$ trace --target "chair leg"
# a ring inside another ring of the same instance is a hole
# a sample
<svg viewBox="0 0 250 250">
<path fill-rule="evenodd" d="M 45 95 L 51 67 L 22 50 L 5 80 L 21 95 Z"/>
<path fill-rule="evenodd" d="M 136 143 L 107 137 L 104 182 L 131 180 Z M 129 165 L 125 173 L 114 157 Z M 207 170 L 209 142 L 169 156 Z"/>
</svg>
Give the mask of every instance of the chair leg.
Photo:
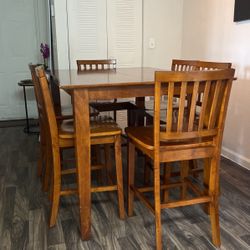
<svg viewBox="0 0 250 250">
<path fill-rule="evenodd" d="M 102 160 L 101 162 L 101 146 L 99 145 L 92 145 L 91 148 L 91 160 L 93 165 L 97 164 L 101 164 Z M 104 183 L 103 175 L 101 170 L 98 170 L 97 173 L 97 180 L 100 185 L 104 184 L 103 181 Z M 105 158 L 106 156 L 106 151 L 105 153 Z M 106 161 L 106 158 L 105 159 Z"/>
<path fill-rule="evenodd" d="M 55 225 L 56 223 L 57 216 L 58 212 L 60 196 L 61 186 L 61 168 L 60 157 L 60 153 L 58 149 L 52 149 L 53 151 L 53 157 L 52 155 L 53 161 L 53 178 L 52 197 L 52 201 L 50 217 L 50 221 L 49 226 L 51 227 Z"/>
<path fill-rule="evenodd" d="M 127 125 L 128 127 L 133 126 L 134 122 L 133 119 L 134 121 L 133 116 L 133 110 L 127 109 Z"/>
<path fill-rule="evenodd" d="M 48 192 L 49 188 L 49 184 L 51 173 L 51 166 L 52 162 L 51 155 L 52 151 L 51 153 L 51 145 L 47 144 L 49 145 L 46 145 L 46 150 L 45 169 L 43 183 L 43 190 L 44 192 Z"/>
<path fill-rule="evenodd" d="M 198 168 L 198 163 L 196 159 L 192 160 L 190 160 L 189 163 L 189 169 L 194 170 Z M 192 174 L 194 178 L 198 178 L 199 176 L 200 175 L 196 172 L 192 172 L 194 173 Z"/>
<path fill-rule="evenodd" d="M 156 248 L 157 250 L 161 250 L 162 248 L 162 242 L 161 223 L 161 209 L 160 190 L 160 165 L 159 160 L 154 159 L 154 198 L 155 216 L 155 223 L 156 241 Z"/>
<path fill-rule="evenodd" d="M 216 247 L 220 247 L 221 242 L 220 241 L 220 235 L 219 216 L 219 205 L 218 201 L 219 195 L 219 158 L 215 157 L 211 159 L 210 177 L 209 184 L 209 195 L 213 197 L 212 201 L 209 206 L 210 208 L 210 214 L 212 233 L 212 239 L 213 243 Z"/>
<path fill-rule="evenodd" d="M 144 160 L 145 158 L 144 173 L 144 184 L 147 185 L 150 183 L 150 170 L 151 172 L 150 167 L 150 162 L 151 162 L 149 157 L 146 155 L 145 154 Z"/>
<path fill-rule="evenodd" d="M 43 148 L 41 147 L 43 147 L 40 143 L 40 150 L 39 150 L 40 152 L 37 165 L 37 174 L 39 178 L 40 176 L 41 178 L 42 174 L 44 159 Z"/>
<path fill-rule="evenodd" d="M 164 164 L 164 171 L 163 176 L 164 180 L 164 184 L 168 184 L 170 179 L 171 173 L 171 166 L 169 164 L 165 163 Z M 163 192 L 163 201 L 164 203 L 168 202 L 169 198 L 169 193 L 168 189 L 165 189 Z"/>
<path fill-rule="evenodd" d="M 132 216 L 133 214 L 133 210 L 134 194 L 133 189 L 132 191 L 131 186 L 134 186 L 134 182 L 135 160 L 135 145 L 130 142 L 128 144 L 128 216 Z"/>
<path fill-rule="evenodd" d="M 209 158 L 205 158 L 203 162 L 204 162 L 203 178 L 203 182 L 204 190 L 205 188 L 204 194 L 207 195 L 208 193 L 207 191 L 209 186 L 210 172 L 211 159 Z M 206 214 L 210 214 L 209 204 L 208 206 L 208 204 L 204 204 L 203 207 L 203 209 Z"/>
<path fill-rule="evenodd" d="M 187 185 L 185 181 L 185 179 L 188 175 L 189 169 L 189 162 L 187 161 L 181 161 L 180 163 L 181 167 L 180 165 L 181 169 L 180 172 L 182 185 L 181 188 L 181 199 L 183 199 L 183 201 L 186 197 L 187 189 Z"/>
<path fill-rule="evenodd" d="M 112 167 L 111 156 L 110 158 L 111 150 L 110 144 L 106 144 L 104 145 L 105 161 L 105 165 L 107 176 L 107 180 L 109 185 L 112 185 L 113 183 Z"/>
<path fill-rule="evenodd" d="M 52 203 L 53 198 L 53 194 L 54 180 L 54 174 L 53 173 L 49 176 L 51 176 L 50 181 L 49 191 L 47 192 L 49 192 L 48 197 L 49 197 L 49 201 Z"/>
<path fill-rule="evenodd" d="M 117 111 L 115 109 L 113 112 L 113 118 L 116 123 L 117 120 Z M 117 103 L 117 99 L 114 99 L 114 103 Z"/>
<path fill-rule="evenodd" d="M 121 136 L 119 135 L 120 136 L 116 136 L 115 143 L 115 155 L 116 167 L 117 185 L 118 200 L 119 208 L 119 213 L 120 219 L 125 219 L 124 202 L 123 182 L 123 174 L 122 165 L 121 146 Z"/>
<path fill-rule="evenodd" d="M 46 161 L 46 144 L 44 131 L 43 130 L 41 125 L 40 127 L 40 137 L 39 135 L 40 141 L 40 153 L 38 163 L 38 173 L 37 173 L 39 177 L 41 177 L 43 173 L 42 174 L 43 170 L 43 166 L 45 165 Z M 39 122 L 40 124 L 40 121 Z"/>
</svg>

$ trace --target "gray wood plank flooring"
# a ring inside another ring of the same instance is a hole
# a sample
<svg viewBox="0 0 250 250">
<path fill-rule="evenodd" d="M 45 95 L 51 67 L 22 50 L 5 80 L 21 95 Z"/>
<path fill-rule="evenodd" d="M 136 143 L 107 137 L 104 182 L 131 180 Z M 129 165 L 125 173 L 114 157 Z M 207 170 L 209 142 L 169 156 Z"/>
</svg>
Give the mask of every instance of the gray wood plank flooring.
<svg viewBox="0 0 250 250">
<path fill-rule="evenodd" d="M 79 231 L 79 214 L 77 197 L 65 197 L 61 199 L 58 219 L 55 227 L 48 229 L 49 203 L 47 195 L 41 191 L 40 181 L 37 175 L 38 136 L 24 134 L 21 127 L 14 127 L 10 128 L 0 128 L 0 249 L 43 249 L 57 250 L 104 249 L 140 249 L 147 250 L 155 248 L 154 217 L 142 203 L 135 201 L 135 215 L 123 221 L 118 219 L 117 199 L 115 194 L 107 194 L 101 193 L 92 195 L 92 211 L 91 215 L 92 225 L 92 238 L 88 241 L 81 241 Z M 250 249 L 250 172 L 223 158 L 221 164 L 221 184 L 220 217 L 222 249 Z M 210 220 L 199 205 L 162 211 L 162 221 L 163 243 L 164 249 L 216 249 L 211 242 Z M 124 173 L 126 173 L 126 150 L 123 148 L 123 158 Z M 142 165 L 144 158 L 139 158 L 137 164 Z M 138 179 L 142 176 L 139 172 Z M 126 175 L 123 182 L 126 183 Z"/>
</svg>

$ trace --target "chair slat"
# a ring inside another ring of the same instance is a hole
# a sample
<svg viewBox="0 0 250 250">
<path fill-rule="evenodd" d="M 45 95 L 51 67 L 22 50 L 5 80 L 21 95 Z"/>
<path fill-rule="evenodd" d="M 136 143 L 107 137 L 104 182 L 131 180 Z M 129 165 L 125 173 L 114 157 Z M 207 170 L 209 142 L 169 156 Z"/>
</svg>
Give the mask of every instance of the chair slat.
<svg viewBox="0 0 250 250">
<path fill-rule="evenodd" d="M 178 132 L 182 131 L 183 125 L 184 113 L 186 97 L 187 83 L 188 82 L 182 82 L 181 86 L 180 97 L 179 107 L 178 118 L 177 130 Z"/>
<path fill-rule="evenodd" d="M 167 119 L 167 123 L 166 130 L 167 132 L 171 131 L 172 127 L 173 108 L 173 104 L 174 88 L 174 82 L 170 82 L 168 85 L 168 99 L 167 108 L 166 112 L 167 110 L 167 116 L 166 114 Z"/>
<path fill-rule="evenodd" d="M 204 125 L 205 114 L 208 100 L 209 90 L 210 92 L 211 81 L 207 81 L 205 84 L 205 90 L 204 90 L 202 102 L 201 107 L 199 119 L 198 131 L 202 130 Z"/>
<path fill-rule="evenodd" d="M 215 87 L 214 98 L 213 96 L 212 104 L 209 116 L 208 127 L 208 129 L 214 128 L 216 120 L 217 112 L 216 113 L 218 101 L 219 95 L 221 88 L 222 84 L 221 80 L 219 81 L 218 81 Z"/>
<path fill-rule="evenodd" d="M 156 127 L 159 129 L 154 130 L 154 144 L 155 148 L 158 148 L 159 146 L 159 142 L 160 130 L 159 132 L 160 124 L 160 111 L 161 93 L 161 82 L 157 82 L 156 80 L 155 85 L 155 95 L 154 112 L 154 127 Z"/>
<path fill-rule="evenodd" d="M 196 113 L 196 102 L 198 94 L 199 86 L 199 82 L 195 82 L 194 84 L 192 96 L 191 105 L 189 109 L 190 109 L 189 120 L 188 127 L 188 131 L 192 131 L 193 129 L 195 113 Z"/>
<path fill-rule="evenodd" d="M 223 127 L 224 125 L 226 113 L 227 108 L 229 100 L 229 98 L 232 86 L 232 80 L 227 81 L 229 82 L 224 82 L 225 86 L 225 89 L 224 87 L 222 94 L 223 92 L 223 96 L 222 96 L 220 105 L 221 105 L 219 112 L 224 115 L 220 115 L 218 121 L 218 127 Z"/>
</svg>

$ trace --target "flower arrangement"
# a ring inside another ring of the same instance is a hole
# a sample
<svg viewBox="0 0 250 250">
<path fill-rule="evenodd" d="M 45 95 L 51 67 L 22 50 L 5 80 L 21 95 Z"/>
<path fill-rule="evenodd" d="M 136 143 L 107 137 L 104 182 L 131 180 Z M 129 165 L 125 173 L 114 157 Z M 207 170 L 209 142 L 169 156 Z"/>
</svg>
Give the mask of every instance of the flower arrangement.
<svg viewBox="0 0 250 250">
<path fill-rule="evenodd" d="M 40 51 L 44 61 L 44 68 L 47 69 L 48 67 L 48 60 L 50 53 L 48 44 L 44 43 L 45 44 L 41 43 L 40 46 Z"/>
</svg>

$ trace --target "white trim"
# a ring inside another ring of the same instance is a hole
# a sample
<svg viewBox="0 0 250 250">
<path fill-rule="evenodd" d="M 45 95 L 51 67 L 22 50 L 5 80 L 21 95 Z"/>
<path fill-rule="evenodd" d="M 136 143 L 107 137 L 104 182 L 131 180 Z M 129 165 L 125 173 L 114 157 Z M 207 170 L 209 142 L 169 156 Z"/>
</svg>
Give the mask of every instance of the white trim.
<svg viewBox="0 0 250 250">
<path fill-rule="evenodd" d="M 250 170 L 250 159 L 245 157 L 244 156 L 237 153 L 225 147 L 222 147 L 222 150 L 221 155 L 226 158 L 227 158 L 243 167 L 249 170 Z"/>
</svg>

